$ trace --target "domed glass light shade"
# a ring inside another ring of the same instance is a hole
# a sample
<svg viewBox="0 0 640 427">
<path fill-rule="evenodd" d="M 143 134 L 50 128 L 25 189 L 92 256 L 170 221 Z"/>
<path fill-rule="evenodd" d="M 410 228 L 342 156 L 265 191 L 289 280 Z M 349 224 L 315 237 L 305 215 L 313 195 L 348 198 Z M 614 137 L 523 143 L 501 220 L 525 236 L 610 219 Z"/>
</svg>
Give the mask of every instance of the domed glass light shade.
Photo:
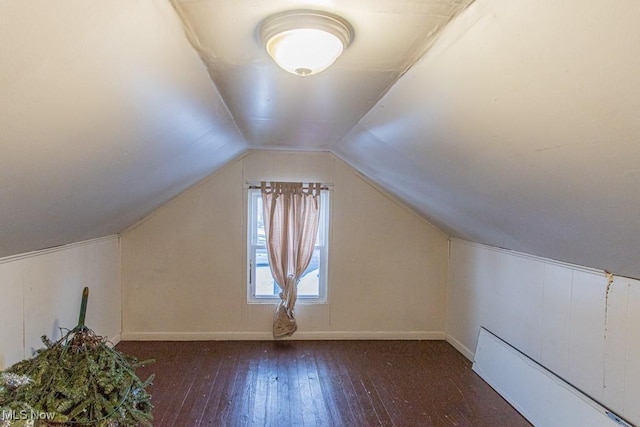
<svg viewBox="0 0 640 427">
<path fill-rule="evenodd" d="M 259 29 L 261 38 L 268 53 L 281 68 L 293 74 L 306 76 L 318 73 L 331 66 L 353 39 L 353 31 L 348 22 L 338 16 L 318 11 L 296 10 L 273 15 L 264 20 Z"/>
</svg>

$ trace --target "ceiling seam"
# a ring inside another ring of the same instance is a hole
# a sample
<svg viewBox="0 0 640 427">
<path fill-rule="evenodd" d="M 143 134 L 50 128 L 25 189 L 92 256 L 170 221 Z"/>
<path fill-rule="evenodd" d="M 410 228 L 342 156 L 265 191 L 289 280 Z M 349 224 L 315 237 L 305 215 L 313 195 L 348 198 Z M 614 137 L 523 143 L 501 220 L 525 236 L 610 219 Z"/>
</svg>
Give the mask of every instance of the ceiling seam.
<svg viewBox="0 0 640 427">
<path fill-rule="evenodd" d="M 229 116 L 237 132 L 243 139 L 246 144 L 250 145 L 247 138 L 238 125 L 235 117 L 229 107 L 225 99 L 222 95 L 211 73 L 210 67 L 208 65 L 207 58 L 199 38 L 198 39 L 196 32 L 192 28 L 179 5 L 177 0 L 171 0 L 170 2 L 182 25 L 186 37 L 189 43 L 198 55 L 207 72 L 209 79 Z"/>
</svg>

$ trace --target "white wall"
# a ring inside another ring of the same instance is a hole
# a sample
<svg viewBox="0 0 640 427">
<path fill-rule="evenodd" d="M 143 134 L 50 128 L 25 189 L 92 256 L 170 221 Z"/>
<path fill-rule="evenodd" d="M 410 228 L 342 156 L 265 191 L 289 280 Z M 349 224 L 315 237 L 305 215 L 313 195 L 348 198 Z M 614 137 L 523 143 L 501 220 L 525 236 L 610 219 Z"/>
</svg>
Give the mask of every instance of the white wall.
<svg viewBox="0 0 640 427">
<path fill-rule="evenodd" d="M 575 266 L 504 250 L 453 239 L 451 244 L 448 289 L 447 333 L 450 341 L 471 359 L 475 350 L 480 326 L 485 327 L 601 403 L 622 415 L 633 423 L 640 424 L 640 344 L 640 334 L 636 331 L 640 321 L 640 281 L 607 275 L 601 271 Z"/>
<path fill-rule="evenodd" d="M 86 324 L 97 333 L 117 341 L 121 330 L 120 250 L 118 236 L 112 236 L 51 249 L 0 259 L 0 288 L 3 301 L 0 317 L 0 370 L 18 361 L 32 356 L 33 351 L 43 347 L 40 337 L 46 335 L 54 340 L 60 338 L 60 327 L 71 329 L 77 325 L 83 287 L 88 286 L 90 291 Z"/>
<path fill-rule="evenodd" d="M 448 238 L 422 218 L 366 181 L 352 168 L 331 154 L 315 152 L 249 151 L 247 155 L 225 167 L 156 211 L 122 235 L 123 339 L 270 339 L 274 307 L 270 304 L 248 304 L 246 286 L 246 182 L 265 180 L 316 181 L 333 184 L 329 260 L 328 302 L 324 304 L 299 304 L 295 310 L 299 328 L 294 338 L 444 338 Z"/>
</svg>

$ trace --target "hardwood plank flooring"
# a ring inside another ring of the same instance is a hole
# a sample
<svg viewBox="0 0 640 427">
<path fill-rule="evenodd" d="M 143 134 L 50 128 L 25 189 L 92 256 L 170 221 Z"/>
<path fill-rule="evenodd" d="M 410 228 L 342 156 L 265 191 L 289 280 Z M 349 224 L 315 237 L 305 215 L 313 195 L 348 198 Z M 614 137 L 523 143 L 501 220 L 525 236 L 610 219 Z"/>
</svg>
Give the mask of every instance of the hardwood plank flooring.
<svg viewBox="0 0 640 427">
<path fill-rule="evenodd" d="M 198 341 L 194 342 L 121 342 L 116 349 L 143 360 L 154 357 L 156 363 L 138 370 L 139 377 L 145 378 L 153 372 L 157 375 L 150 389 L 154 406 L 154 426 L 271 426 L 276 427 L 299 426 L 435 426 L 514 427 L 531 425 L 471 369 L 471 363 L 445 341 Z"/>
</svg>

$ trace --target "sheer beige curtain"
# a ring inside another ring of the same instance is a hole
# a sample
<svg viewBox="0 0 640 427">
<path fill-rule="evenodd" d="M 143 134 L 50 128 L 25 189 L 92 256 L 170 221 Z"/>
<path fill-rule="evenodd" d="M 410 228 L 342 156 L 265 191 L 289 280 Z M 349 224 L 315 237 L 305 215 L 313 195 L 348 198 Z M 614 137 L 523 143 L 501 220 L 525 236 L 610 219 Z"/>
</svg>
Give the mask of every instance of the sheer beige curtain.
<svg viewBox="0 0 640 427">
<path fill-rule="evenodd" d="M 297 287 L 300 277 L 310 263 L 313 253 L 318 229 L 320 206 L 320 183 L 311 184 L 276 182 L 262 182 L 261 187 L 267 248 L 269 263 L 273 277 L 280 288 L 280 301 L 274 316 L 273 333 L 274 339 L 290 336 L 298 329 L 294 315 L 294 309 L 297 298 Z"/>
</svg>

